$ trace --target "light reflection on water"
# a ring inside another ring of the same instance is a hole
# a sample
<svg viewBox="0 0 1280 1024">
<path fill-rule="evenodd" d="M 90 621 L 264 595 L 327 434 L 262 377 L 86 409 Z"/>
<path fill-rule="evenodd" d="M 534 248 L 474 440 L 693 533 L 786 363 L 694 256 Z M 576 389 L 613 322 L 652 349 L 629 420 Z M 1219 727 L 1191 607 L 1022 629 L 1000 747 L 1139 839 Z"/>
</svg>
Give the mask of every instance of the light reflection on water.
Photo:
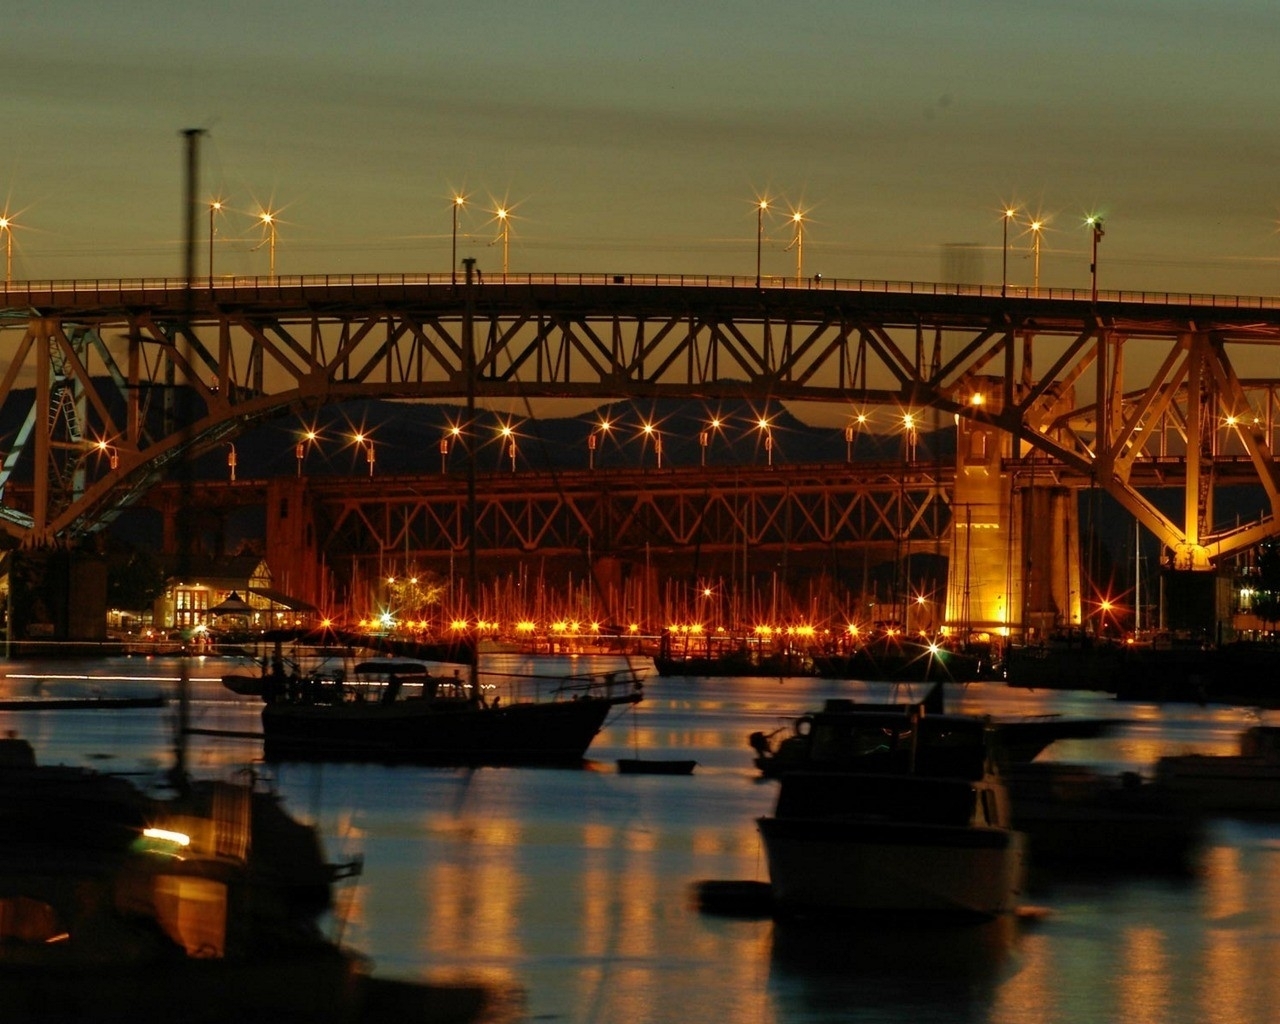
<svg viewBox="0 0 1280 1024">
<path fill-rule="evenodd" d="M 1196 878 L 1048 876 L 1026 898 L 1045 912 L 1035 922 L 964 929 L 887 928 L 882 923 L 818 929 L 703 915 L 693 906 L 689 887 L 699 879 L 764 879 L 765 867 L 753 820 L 771 809 L 775 786 L 756 779 L 746 738 L 751 731 L 771 731 L 834 695 L 886 700 L 891 687 L 817 680 L 649 680 L 645 702 L 620 716 L 597 738 L 588 770 L 447 770 L 351 765 L 269 767 L 294 814 L 319 822 L 333 860 L 362 854 L 366 871 L 342 902 L 343 938 L 373 956 L 380 973 L 396 977 L 480 979 L 525 990 L 525 1019 L 573 1022 L 741 1021 L 750 1024 L 807 1024 L 830 1021 L 939 1022 L 1250 1022 L 1267 1020 L 1280 1002 L 1280 826 L 1267 823 L 1216 823 Z M 1140 771 L 1165 752 L 1232 752 L 1239 732 L 1257 717 L 1246 709 L 1116 704 L 1101 694 L 1030 692 L 981 683 L 947 691 L 954 710 L 1002 715 L 1064 713 L 1130 720 L 1115 737 L 1059 743 L 1052 757 Z M 0 712 L 0 726 L 31 738 L 41 760 L 147 773 L 169 764 L 171 711 Z M 179 665 L 170 658 L 76 665 L 10 664 L 0 681 L 0 696 L 30 695 L 38 678 L 44 695 L 143 694 L 174 685 Z M 193 725 L 234 732 L 256 731 L 258 705 L 222 688 L 218 662 L 191 662 Z M 217 775 L 252 763 L 261 750 L 255 739 L 197 736 L 188 753 L 192 770 Z M 698 759 L 693 777 L 619 776 L 613 760 L 637 754 Z"/>
</svg>

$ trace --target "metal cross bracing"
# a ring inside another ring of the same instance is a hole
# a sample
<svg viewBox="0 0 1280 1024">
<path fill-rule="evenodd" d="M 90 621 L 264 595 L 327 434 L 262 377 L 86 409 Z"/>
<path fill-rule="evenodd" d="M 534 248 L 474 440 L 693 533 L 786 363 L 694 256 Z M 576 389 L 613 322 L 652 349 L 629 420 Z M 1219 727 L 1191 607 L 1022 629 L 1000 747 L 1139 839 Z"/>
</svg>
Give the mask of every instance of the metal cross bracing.
<svg viewBox="0 0 1280 1024">
<path fill-rule="evenodd" d="M 951 519 L 947 496 L 953 468 L 895 463 L 849 467 L 844 464 L 746 469 L 693 467 L 657 472 L 615 470 L 608 473 L 521 473 L 517 477 L 485 475 L 479 482 L 475 546 L 487 556 L 515 556 L 536 552 L 549 558 L 580 555 L 642 557 L 645 551 L 698 552 L 708 557 L 742 552 L 827 552 L 847 546 L 908 544 L 914 550 L 933 550 L 943 544 Z M 377 488 L 359 487 L 342 478 L 317 478 L 306 483 L 314 517 L 332 555 L 358 554 L 403 558 L 425 567 L 467 550 L 466 496 L 455 479 L 438 477 L 382 478 Z"/>
<path fill-rule="evenodd" d="M 191 293 L 168 281 L 12 286 L 5 294 L 11 312 L 0 329 L 0 349 L 9 359 L 0 389 L 0 416 L 10 422 L 0 483 L 25 474 L 35 489 L 30 513 L 0 506 L 0 524 L 25 544 L 64 541 L 94 530 L 188 455 L 212 449 L 262 417 L 359 398 L 457 399 L 468 391 L 485 400 L 734 399 L 835 404 L 854 414 L 879 405 L 914 414 L 930 408 L 992 426 L 1012 437 L 1015 458 L 1035 449 L 1112 494 L 1164 543 L 1180 568 L 1204 568 L 1276 531 L 1280 499 L 1273 449 L 1277 427 L 1280 312 L 1274 300 L 1162 295 L 999 297 L 980 289 L 826 281 L 808 288 L 751 288 L 730 279 L 670 279 L 573 275 L 456 286 L 446 278 L 321 278 L 229 280 Z M 1248 458 L 1261 499 L 1253 522 L 1223 524 L 1214 513 L 1221 459 Z M 1168 515 L 1134 483 L 1147 462 L 1184 459 L 1182 515 Z M 475 338 L 475 374 L 469 382 L 463 341 Z"/>
</svg>

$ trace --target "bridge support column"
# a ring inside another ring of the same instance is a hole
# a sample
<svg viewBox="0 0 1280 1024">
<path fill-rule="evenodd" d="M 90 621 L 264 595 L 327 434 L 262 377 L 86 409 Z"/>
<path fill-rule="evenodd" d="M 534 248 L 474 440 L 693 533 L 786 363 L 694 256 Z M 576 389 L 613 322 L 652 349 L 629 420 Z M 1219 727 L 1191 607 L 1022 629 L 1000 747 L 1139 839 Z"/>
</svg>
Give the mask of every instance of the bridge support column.
<svg viewBox="0 0 1280 1024">
<path fill-rule="evenodd" d="M 266 509 L 266 560 L 271 570 L 274 586 L 283 592 L 324 609 L 315 525 L 305 478 L 286 477 L 274 479 L 268 483 Z"/>
</svg>

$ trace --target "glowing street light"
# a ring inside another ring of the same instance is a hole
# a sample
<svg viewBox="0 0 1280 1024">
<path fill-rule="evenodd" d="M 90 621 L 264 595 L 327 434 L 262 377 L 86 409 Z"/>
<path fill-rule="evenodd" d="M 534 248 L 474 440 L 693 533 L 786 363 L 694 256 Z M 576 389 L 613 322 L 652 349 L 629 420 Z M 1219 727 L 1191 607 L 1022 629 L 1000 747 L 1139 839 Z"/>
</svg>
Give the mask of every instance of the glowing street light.
<svg viewBox="0 0 1280 1024">
<path fill-rule="evenodd" d="M 769 208 L 769 200 L 765 198 L 760 198 L 757 203 L 758 222 L 757 229 L 757 248 L 756 277 L 755 284 L 758 289 L 761 284 L 761 267 L 762 253 L 763 219 L 765 213 Z"/>
<path fill-rule="evenodd" d="M 916 451 L 918 439 L 918 429 L 915 417 L 911 412 L 903 415 L 903 424 L 906 442 L 905 454 L 908 462 L 914 462 L 916 457 Z"/>
<path fill-rule="evenodd" d="M 514 474 L 516 470 L 517 448 L 517 443 L 515 433 L 513 429 L 510 425 L 504 425 L 500 431 L 500 436 L 502 437 L 505 449 L 509 451 L 511 470 Z"/>
<path fill-rule="evenodd" d="M 297 464 L 297 477 L 302 478 L 305 457 L 310 447 L 315 444 L 318 438 L 317 432 L 313 430 L 308 430 L 301 437 L 295 446 L 295 456 Z"/>
<path fill-rule="evenodd" d="M 499 234 L 490 245 L 496 244 L 496 242 L 501 241 L 503 254 L 502 271 L 504 279 L 508 272 L 509 240 L 510 220 L 511 210 L 503 205 L 499 205 L 494 211 L 494 216 L 499 225 Z"/>
<path fill-rule="evenodd" d="M 1037 219 L 1030 222 L 1028 226 L 1033 236 L 1033 294 L 1038 297 L 1040 264 L 1041 236 L 1044 226 L 1044 221 Z"/>
<path fill-rule="evenodd" d="M 1096 305 L 1097 299 L 1097 253 L 1098 245 L 1104 234 L 1102 218 L 1095 215 L 1091 215 L 1086 218 L 1085 223 L 1091 230 L 1092 237 L 1091 262 L 1090 266 L 1092 301 Z"/>
<path fill-rule="evenodd" d="M 459 215 L 467 200 L 467 196 L 456 192 L 451 202 L 452 216 L 451 276 L 452 284 L 457 285 L 457 240 Z"/>
<path fill-rule="evenodd" d="M 589 458 L 589 468 L 594 470 L 594 457 L 598 442 L 598 437 L 607 436 L 612 426 L 611 422 L 607 419 L 601 419 L 597 427 L 590 432 L 587 439 Z"/>
<path fill-rule="evenodd" d="M 804 231 L 804 211 L 796 209 L 792 211 L 791 220 L 794 226 L 795 234 L 792 242 L 788 249 L 794 247 L 797 253 L 796 272 L 796 283 L 798 287 L 801 283 L 803 278 L 803 253 Z"/>
<path fill-rule="evenodd" d="M 109 469 L 113 471 L 117 469 L 119 465 L 119 461 L 118 450 L 105 439 L 96 442 L 95 446 L 101 454 L 107 457 Z"/>
<path fill-rule="evenodd" d="M 1003 298 L 1007 295 L 1008 271 L 1008 229 L 1010 221 L 1015 217 L 1018 211 L 1014 208 L 1006 207 L 1003 212 L 1002 223 L 1003 232 L 1002 249 L 1002 283 L 1001 294 Z"/>
<path fill-rule="evenodd" d="M 259 220 L 267 236 L 265 240 L 269 245 L 269 278 L 274 281 L 276 273 L 276 262 L 275 258 L 277 233 L 277 220 L 276 213 L 264 210 L 259 213 Z M 256 248 L 262 248 L 260 243 Z"/>
<path fill-rule="evenodd" d="M 223 211 L 225 205 L 220 198 L 214 198 L 209 204 L 208 274 L 210 291 L 214 286 L 214 246 L 216 234 L 216 215 Z"/>
<path fill-rule="evenodd" d="M 653 440 L 656 457 L 656 468 L 662 469 L 662 435 L 651 422 L 645 422 L 642 427 L 642 432 L 646 441 L 650 439 Z M 643 463 L 643 447 L 642 449 L 642 465 Z"/>
<path fill-rule="evenodd" d="M 711 442 L 713 434 L 721 431 L 723 427 L 723 421 L 718 417 L 713 417 L 708 424 L 708 429 L 700 432 L 699 437 L 699 441 L 701 449 L 701 466 L 706 465 L 709 446 Z"/>
<path fill-rule="evenodd" d="M 0 215 L 0 229 L 5 235 L 5 267 L 5 282 L 7 286 L 12 280 L 12 264 L 13 218 L 6 212 Z"/>
<path fill-rule="evenodd" d="M 225 442 L 228 451 L 227 462 L 229 473 L 229 479 L 233 482 L 236 480 L 237 456 L 235 445 L 230 442 Z"/>
<path fill-rule="evenodd" d="M 761 417 L 757 422 L 756 427 L 761 431 L 764 446 L 767 456 L 767 465 L 772 466 L 772 454 L 773 444 L 770 424 L 767 418 Z"/>
<path fill-rule="evenodd" d="M 456 445 L 461 438 L 462 431 L 460 427 L 456 425 L 452 425 L 447 433 L 442 436 L 439 443 L 439 450 L 441 458 L 441 474 L 447 473 L 447 460 L 450 449 L 451 441 Z"/>
<path fill-rule="evenodd" d="M 375 448 L 373 438 L 362 433 L 358 433 L 353 436 L 353 440 L 356 445 L 364 449 L 368 466 L 369 477 L 374 476 L 375 455 Z"/>
</svg>

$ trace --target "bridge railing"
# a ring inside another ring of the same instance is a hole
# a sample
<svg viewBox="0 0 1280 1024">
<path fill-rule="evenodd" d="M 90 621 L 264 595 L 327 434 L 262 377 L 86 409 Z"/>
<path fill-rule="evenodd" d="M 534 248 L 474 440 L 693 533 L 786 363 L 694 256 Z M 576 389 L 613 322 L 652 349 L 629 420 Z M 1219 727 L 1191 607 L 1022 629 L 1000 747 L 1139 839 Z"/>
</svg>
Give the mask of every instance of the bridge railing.
<svg viewBox="0 0 1280 1024">
<path fill-rule="evenodd" d="M 1055 301 L 1078 303 L 1092 301 L 1092 288 L 1031 287 L 815 277 L 799 279 L 783 276 L 755 276 L 666 274 L 552 273 L 482 274 L 476 284 L 486 289 L 506 287 L 700 288 L 816 292 L 846 292 Z M 318 274 L 263 276 L 218 275 L 196 279 L 193 290 L 197 298 L 230 301 L 290 296 L 300 292 L 317 297 L 352 298 L 354 294 L 413 288 L 450 289 L 462 283 L 451 274 L 425 273 L 379 274 Z M 0 285 L 0 307 L 14 313 L 47 305 L 124 302 L 175 303 L 187 297 L 185 278 L 138 278 L 23 281 Z M 1099 290 L 1098 302 L 1152 304 L 1180 307 L 1239 309 L 1280 309 L 1280 296 L 1249 296 L 1131 290 Z"/>
</svg>

